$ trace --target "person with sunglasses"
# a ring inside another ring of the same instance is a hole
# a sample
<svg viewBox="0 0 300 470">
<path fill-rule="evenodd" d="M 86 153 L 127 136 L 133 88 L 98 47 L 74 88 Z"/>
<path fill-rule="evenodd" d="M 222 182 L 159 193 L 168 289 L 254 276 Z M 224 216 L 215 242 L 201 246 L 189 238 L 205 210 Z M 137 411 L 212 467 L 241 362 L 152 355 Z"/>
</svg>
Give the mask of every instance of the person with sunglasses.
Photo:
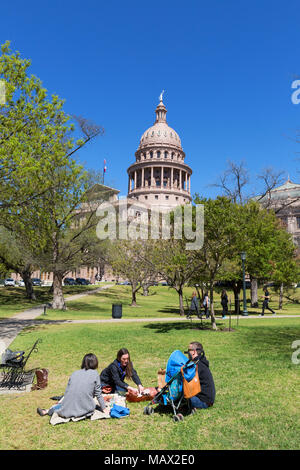
<svg viewBox="0 0 300 470">
<path fill-rule="evenodd" d="M 211 372 L 209 366 L 209 362 L 205 356 L 202 344 L 198 342 L 190 342 L 187 353 L 190 360 L 194 361 L 197 365 L 197 371 L 199 378 L 201 390 L 198 394 L 193 397 L 189 399 L 192 412 L 196 411 L 198 409 L 206 409 L 214 404 L 216 394 L 214 380 Z"/>
</svg>

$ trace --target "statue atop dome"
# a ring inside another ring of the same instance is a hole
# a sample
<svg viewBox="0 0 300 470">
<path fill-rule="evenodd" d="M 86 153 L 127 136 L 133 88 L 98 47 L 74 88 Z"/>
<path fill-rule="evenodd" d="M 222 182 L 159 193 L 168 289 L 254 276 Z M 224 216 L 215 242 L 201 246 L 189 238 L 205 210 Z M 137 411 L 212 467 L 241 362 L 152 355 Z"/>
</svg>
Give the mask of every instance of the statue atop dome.
<svg viewBox="0 0 300 470">
<path fill-rule="evenodd" d="M 163 95 L 165 91 L 166 90 L 163 90 L 160 95 L 159 98 L 160 102 L 164 101 L 163 100 Z"/>
</svg>

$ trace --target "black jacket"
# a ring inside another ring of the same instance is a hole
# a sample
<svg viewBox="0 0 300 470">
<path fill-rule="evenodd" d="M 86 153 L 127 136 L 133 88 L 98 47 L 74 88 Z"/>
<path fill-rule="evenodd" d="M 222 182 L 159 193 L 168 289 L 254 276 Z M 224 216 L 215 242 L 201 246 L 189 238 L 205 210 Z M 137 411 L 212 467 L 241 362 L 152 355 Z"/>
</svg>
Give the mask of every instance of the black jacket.
<svg viewBox="0 0 300 470">
<path fill-rule="evenodd" d="M 212 374 L 209 368 L 209 362 L 206 358 L 204 354 L 202 356 L 198 356 L 199 361 L 197 365 L 198 372 L 200 383 L 201 388 L 201 392 L 196 396 L 202 401 L 209 405 L 213 404 L 215 400 L 215 386 Z"/>
<path fill-rule="evenodd" d="M 226 293 L 225 295 L 221 296 L 221 305 L 224 306 L 225 304 L 225 307 L 228 303 L 228 297 Z"/>
<path fill-rule="evenodd" d="M 190 310 L 197 310 L 195 311 L 199 312 L 199 305 L 197 297 L 192 297 L 190 308 Z"/>
<path fill-rule="evenodd" d="M 114 390 L 117 386 L 127 390 L 128 386 L 124 381 L 125 375 L 120 366 L 118 361 L 114 360 L 112 363 L 101 372 L 100 377 L 101 385 L 106 385 L 111 386 Z M 141 382 L 136 372 L 133 367 L 133 372 L 132 379 L 136 385 L 141 385 Z"/>
</svg>

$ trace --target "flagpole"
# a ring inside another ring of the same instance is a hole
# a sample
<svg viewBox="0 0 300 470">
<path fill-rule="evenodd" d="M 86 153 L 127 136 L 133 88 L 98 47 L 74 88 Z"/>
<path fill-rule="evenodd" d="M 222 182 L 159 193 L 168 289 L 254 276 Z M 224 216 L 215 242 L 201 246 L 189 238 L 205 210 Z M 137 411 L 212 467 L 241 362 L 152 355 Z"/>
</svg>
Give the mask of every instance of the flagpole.
<svg viewBox="0 0 300 470">
<path fill-rule="evenodd" d="M 106 169 L 106 160 L 104 159 L 103 174 L 103 185 L 104 183 Z"/>
</svg>

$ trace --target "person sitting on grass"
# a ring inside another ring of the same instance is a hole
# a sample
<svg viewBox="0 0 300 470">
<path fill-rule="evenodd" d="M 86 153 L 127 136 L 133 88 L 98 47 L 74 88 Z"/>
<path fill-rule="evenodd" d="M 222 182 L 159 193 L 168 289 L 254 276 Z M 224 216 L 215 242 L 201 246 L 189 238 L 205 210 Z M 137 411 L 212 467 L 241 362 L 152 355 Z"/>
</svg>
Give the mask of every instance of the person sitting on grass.
<svg viewBox="0 0 300 470">
<path fill-rule="evenodd" d="M 138 394 L 142 394 L 144 388 L 139 377 L 137 373 L 133 367 L 133 363 L 131 361 L 129 351 L 125 348 L 121 348 L 117 353 L 117 358 L 101 372 L 100 377 L 102 388 L 103 393 L 114 393 L 116 392 L 124 396 L 128 391 L 131 391 Z M 124 383 L 125 378 L 132 380 L 136 384 L 138 388 L 131 387 L 125 381 Z"/>
<path fill-rule="evenodd" d="M 196 411 L 198 409 L 205 409 L 213 405 L 215 400 L 215 386 L 212 374 L 209 368 L 209 361 L 206 359 L 202 344 L 198 342 L 190 342 L 188 349 L 188 353 L 189 359 L 195 362 L 198 361 L 197 366 L 197 370 L 199 378 L 201 390 L 198 394 L 189 399 L 189 401 L 192 411 Z"/>
<path fill-rule="evenodd" d="M 80 370 L 75 371 L 70 378 L 65 393 L 61 402 L 53 406 L 49 410 L 45 409 L 37 408 L 37 413 L 41 416 L 50 415 L 51 417 L 55 411 L 60 417 L 67 418 L 77 418 L 93 414 L 95 410 L 96 406 L 94 399 L 96 397 L 99 405 L 99 409 L 105 413 L 109 413 L 110 407 L 106 405 L 102 395 L 101 388 L 100 377 L 96 369 L 98 368 L 98 359 L 94 354 L 90 353 L 84 356 Z"/>
</svg>

